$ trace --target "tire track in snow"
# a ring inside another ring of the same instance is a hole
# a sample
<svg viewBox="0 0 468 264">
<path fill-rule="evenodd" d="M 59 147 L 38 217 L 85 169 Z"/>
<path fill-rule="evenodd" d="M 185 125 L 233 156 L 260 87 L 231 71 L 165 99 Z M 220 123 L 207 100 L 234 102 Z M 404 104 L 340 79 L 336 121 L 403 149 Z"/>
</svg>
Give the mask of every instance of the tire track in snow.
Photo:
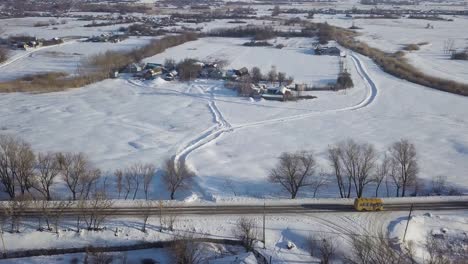
<svg viewBox="0 0 468 264">
<path fill-rule="evenodd" d="M 185 93 L 174 90 L 170 91 L 180 94 L 200 98 L 204 100 L 208 100 L 208 107 L 213 117 L 214 125 L 201 133 L 180 148 L 174 156 L 174 162 L 177 163 L 181 162 L 185 163 L 188 156 L 194 151 L 219 138 L 223 133 L 232 131 L 238 129 L 253 127 L 275 123 L 279 123 L 302 119 L 323 114 L 357 110 L 368 106 L 374 101 L 377 95 L 377 87 L 369 75 L 360 58 L 353 54 L 350 55 L 352 59 L 360 77 L 364 79 L 369 89 L 366 97 L 358 104 L 348 107 L 337 109 L 310 112 L 310 113 L 296 115 L 243 124 L 232 126 L 225 118 L 223 114 L 218 107 L 216 103 L 216 98 L 214 95 L 215 86 L 211 86 L 210 91 L 210 98 L 205 97 L 205 92 L 200 85 L 191 84 Z M 197 88 L 202 96 L 186 93 L 192 90 L 193 87 Z M 130 83 L 136 86 L 147 88 L 144 84 L 140 84 L 134 81 L 129 80 Z"/>
<path fill-rule="evenodd" d="M 362 101 L 355 105 L 348 107 L 338 109 L 334 109 L 322 111 L 315 111 L 308 113 L 278 118 L 261 121 L 254 122 L 241 124 L 232 126 L 231 130 L 246 128 L 270 124 L 275 123 L 279 123 L 297 120 L 329 113 L 336 113 L 350 111 L 355 111 L 366 107 L 370 105 L 375 99 L 378 93 L 378 90 L 376 85 L 369 75 L 367 71 L 360 58 L 355 55 L 356 54 L 351 54 L 351 57 L 360 77 L 364 80 L 369 89 L 366 97 Z"/>
<path fill-rule="evenodd" d="M 191 84 L 185 93 L 170 89 L 166 89 L 179 94 L 199 98 L 204 100 L 208 100 L 208 107 L 212 115 L 215 125 L 200 133 L 182 147 L 179 150 L 174 157 L 174 162 L 185 162 L 189 154 L 203 146 L 217 139 L 224 133 L 239 129 L 247 128 L 275 123 L 279 123 L 302 119 L 323 114 L 357 110 L 368 106 L 374 101 L 377 95 L 377 87 L 369 75 L 360 58 L 353 54 L 350 55 L 352 59 L 360 77 L 364 79 L 369 89 L 367 95 L 362 101 L 355 105 L 348 107 L 322 111 L 316 111 L 304 114 L 295 115 L 291 116 L 235 125 L 231 125 L 225 118 L 216 103 L 216 98 L 214 94 L 215 85 L 210 88 L 210 98 L 205 97 L 205 92 L 200 85 Z M 131 80 L 128 80 L 129 83 L 136 86 L 147 88 L 149 87 Z M 201 94 L 201 95 L 190 94 L 186 92 L 192 91 L 192 88 L 197 88 Z"/>
<path fill-rule="evenodd" d="M 48 46 L 44 46 L 30 50 L 24 53 L 17 56 L 15 56 L 11 58 L 5 62 L 1 64 L 0 63 L 0 68 L 3 68 L 13 63 L 31 55 L 36 52 L 51 48 L 57 47 L 69 44 L 75 43 L 78 41 L 76 40 L 71 40 L 73 41 L 68 41 L 60 44 Z"/>
<path fill-rule="evenodd" d="M 219 137 L 224 133 L 230 130 L 232 126 L 225 118 L 223 114 L 218 107 L 215 101 L 214 90 L 215 86 L 210 87 L 210 98 L 205 100 L 208 100 L 208 107 L 213 117 L 213 121 L 215 122 L 215 126 L 208 130 L 203 132 L 194 139 L 184 146 L 174 157 L 175 163 L 182 162 L 184 164 L 188 156 L 188 155 L 197 149 L 211 142 Z M 202 94 L 205 91 L 199 86 L 197 88 Z"/>
</svg>

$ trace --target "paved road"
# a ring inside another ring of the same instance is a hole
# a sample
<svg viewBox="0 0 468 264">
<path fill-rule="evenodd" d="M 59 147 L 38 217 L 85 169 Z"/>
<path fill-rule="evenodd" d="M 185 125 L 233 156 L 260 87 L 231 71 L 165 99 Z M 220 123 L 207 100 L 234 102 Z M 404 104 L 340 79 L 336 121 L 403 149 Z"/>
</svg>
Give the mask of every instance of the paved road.
<svg viewBox="0 0 468 264">
<path fill-rule="evenodd" d="M 149 207 L 141 207 L 137 206 L 129 207 L 120 207 L 85 209 L 85 210 L 74 207 L 70 207 L 62 211 L 64 216 L 71 216 L 81 214 L 85 211 L 88 213 L 98 212 L 113 216 L 138 216 L 149 213 L 153 215 L 157 215 L 161 212 L 163 214 L 192 215 L 237 215 L 260 214 L 264 212 L 271 215 L 306 213 L 345 212 L 356 212 L 352 205 L 340 204 L 325 204 L 315 203 L 313 204 L 281 205 L 250 205 L 224 205 L 216 206 L 212 205 L 200 206 L 178 206 L 164 207 L 160 212 L 159 206 Z M 449 210 L 468 210 L 468 201 L 451 201 L 449 202 L 431 202 L 423 203 L 419 202 L 413 204 L 413 210 L 428 210 L 432 211 Z M 384 211 L 408 211 L 411 205 L 410 203 L 384 203 Z M 24 211 L 23 215 L 31 217 L 41 215 L 41 209 L 31 208 Z M 55 211 L 54 208 L 49 211 Z"/>
</svg>

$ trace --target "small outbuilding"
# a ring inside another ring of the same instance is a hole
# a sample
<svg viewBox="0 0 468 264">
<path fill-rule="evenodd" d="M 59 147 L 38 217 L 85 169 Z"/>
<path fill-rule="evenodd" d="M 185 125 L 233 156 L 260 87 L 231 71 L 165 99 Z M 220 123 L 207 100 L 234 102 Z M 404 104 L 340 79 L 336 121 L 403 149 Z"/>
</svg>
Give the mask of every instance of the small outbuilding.
<svg viewBox="0 0 468 264">
<path fill-rule="evenodd" d="M 315 54 L 318 55 L 322 55 L 337 56 L 341 56 L 341 51 L 339 48 L 335 47 L 322 47 L 318 46 L 320 47 L 315 48 Z"/>
<path fill-rule="evenodd" d="M 141 71 L 142 71 L 142 67 L 139 65 L 135 63 L 132 63 L 128 65 L 121 71 L 124 73 L 137 73 Z"/>
</svg>

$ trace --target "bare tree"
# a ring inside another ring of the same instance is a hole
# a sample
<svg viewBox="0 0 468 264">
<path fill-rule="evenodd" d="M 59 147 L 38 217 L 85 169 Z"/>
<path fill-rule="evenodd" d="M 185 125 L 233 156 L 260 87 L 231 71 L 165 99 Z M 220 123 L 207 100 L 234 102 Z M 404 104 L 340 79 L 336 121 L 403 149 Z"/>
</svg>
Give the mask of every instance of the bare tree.
<svg viewBox="0 0 468 264">
<path fill-rule="evenodd" d="M 392 163 L 394 167 L 394 173 L 393 177 L 397 180 L 394 181 L 401 184 L 401 196 L 403 197 L 406 195 L 407 187 L 411 185 L 416 180 L 418 169 L 416 150 L 415 145 L 405 139 L 400 139 L 402 140 L 396 142 L 391 145 L 389 149 L 390 157 L 392 159 Z"/>
<path fill-rule="evenodd" d="M 252 82 L 257 84 L 261 81 L 262 81 L 264 77 L 263 76 L 259 67 L 253 67 L 251 70 L 251 78 Z"/>
<path fill-rule="evenodd" d="M 81 207 L 81 216 L 85 223 L 88 230 L 99 230 L 101 225 L 109 215 L 109 209 L 113 206 L 113 201 L 108 199 L 104 193 L 97 192 L 93 194 L 92 199 L 88 200 L 84 200 L 84 206 Z"/>
<path fill-rule="evenodd" d="M 123 176 L 124 182 L 123 186 L 125 193 L 124 199 L 127 200 L 128 197 L 130 193 L 133 189 L 135 184 L 135 177 L 137 177 L 133 174 L 133 170 L 130 168 L 126 168 L 124 171 Z"/>
<path fill-rule="evenodd" d="M 191 236 L 183 235 L 182 234 L 181 238 L 174 242 L 171 247 L 171 251 L 174 257 L 174 263 L 181 264 L 194 264 L 205 263 L 204 256 L 202 248 L 198 242 L 196 242 L 195 238 Z"/>
<path fill-rule="evenodd" d="M 337 183 L 341 198 L 349 198 L 351 194 L 351 180 L 348 175 L 347 179 L 344 174 L 344 170 L 343 165 L 341 160 L 342 152 L 343 151 L 340 146 L 329 146 L 328 151 L 328 159 L 333 169 L 335 177 L 336 177 Z"/>
<path fill-rule="evenodd" d="M 275 5 L 272 12 L 272 16 L 278 16 L 280 13 L 280 9 L 279 5 Z"/>
<path fill-rule="evenodd" d="M 15 194 L 16 194 L 15 190 L 16 182 L 15 178 L 16 156 L 16 151 L 17 147 L 16 146 L 15 139 L 11 136 L 4 135 L 0 135 L 0 181 L 4 187 L 5 191 L 11 199 L 15 198 Z"/>
<path fill-rule="evenodd" d="M 286 80 L 286 74 L 283 72 L 278 72 L 277 77 L 280 87 Z"/>
<path fill-rule="evenodd" d="M 114 174 L 116 181 L 116 188 L 118 192 L 118 199 L 120 199 L 123 187 L 123 180 L 124 172 L 122 170 L 118 169 L 114 172 Z"/>
<path fill-rule="evenodd" d="M 175 69 L 175 68 L 177 64 L 175 60 L 171 58 L 166 58 L 168 59 L 165 59 L 164 63 L 164 67 L 168 70 L 170 71 Z"/>
<path fill-rule="evenodd" d="M 191 80 L 194 78 L 198 77 L 202 69 L 202 67 L 196 60 L 187 58 L 178 63 L 177 67 L 179 78 L 180 80 L 187 81 Z"/>
<path fill-rule="evenodd" d="M 87 199 L 90 195 L 93 186 L 95 187 L 101 176 L 101 172 L 99 169 L 95 169 L 87 166 L 86 170 L 79 176 L 78 185 L 77 185 L 79 192 L 79 196 L 85 199 Z"/>
<path fill-rule="evenodd" d="M 327 264 L 331 263 L 331 261 L 336 253 L 337 248 L 335 240 L 335 238 L 331 236 L 322 235 L 316 236 L 318 237 L 311 236 L 308 238 L 308 242 L 311 255 L 316 257 L 320 259 L 320 263 L 323 264 Z"/>
<path fill-rule="evenodd" d="M 91 248 L 87 248 L 83 263 L 98 264 L 109 264 L 113 263 L 114 259 L 113 255 L 109 253 L 105 252 L 100 249 L 93 248 L 89 247 Z"/>
<path fill-rule="evenodd" d="M 425 257 L 425 263 L 430 264 L 448 264 L 452 263 L 448 257 L 447 256 L 448 251 L 449 251 L 445 245 L 443 245 L 447 242 L 439 239 L 438 239 L 431 234 L 427 234 L 426 239 L 425 248 L 427 253 L 427 257 Z"/>
<path fill-rule="evenodd" d="M 25 193 L 29 191 L 33 186 L 34 180 L 34 168 L 36 159 L 32 149 L 30 145 L 24 141 L 20 140 L 18 142 L 18 150 L 16 159 L 17 159 L 16 177 L 18 184 L 20 188 L 21 195 L 25 195 Z"/>
<path fill-rule="evenodd" d="M 187 189 L 193 181 L 195 175 L 182 160 L 176 163 L 174 158 L 167 160 L 165 164 L 165 172 L 163 176 L 163 180 L 165 184 L 167 189 L 171 193 L 169 194 L 172 201 L 177 190 L 182 189 Z"/>
<path fill-rule="evenodd" d="M 444 176 L 441 175 L 434 177 L 431 182 L 432 188 L 431 192 L 434 194 L 441 195 L 445 193 L 447 189 L 446 179 L 448 179 Z"/>
<path fill-rule="evenodd" d="M 148 200 L 149 193 L 151 184 L 153 180 L 155 174 L 155 170 L 156 170 L 155 166 L 151 164 L 146 164 L 142 167 L 143 187 L 143 188 L 145 195 L 146 200 Z"/>
<path fill-rule="evenodd" d="M 35 160 L 35 156 L 29 144 L 22 140 L 13 136 L 7 135 L 0 135 L 0 180 L 10 198 L 15 198 L 16 192 L 15 187 L 18 185 L 23 196 L 33 185 L 33 172 Z"/>
<path fill-rule="evenodd" d="M 46 224 L 47 228 L 46 227 L 47 232 L 52 230 L 51 225 L 51 219 L 50 221 L 51 215 L 51 206 L 52 202 L 51 201 L 44 198 L 45 199 L 41 199 L 33 201 L 34 207 L 36 208 L 40 208 L 40 215 L 38 223 L 38 231 L 42 231 L 44 230 L 42 226 L 42 220 L 44 220 Z"/>
<path fill-rule="evenodd" d="M 238 85 L 238 93 L 242 96 L 251 96 L 251 95 L 253 91 L 251 86 L 252 84 L 252 80 L 250 76 L 246 75 L 241 77 L 240 77 Z"/>
<path fill-rule="evenodd" d="M 7 60 L 9 55 L 9 53 L 7 49 L 3 47 L 0 47 L 0 62 L 3 62 Z M 0 27 L 0 35 L 2 30 Z"/>
<path fill-rule="evenodd" d="M 52 209 L 49 216 L 51 221 L 53 224 L 55 232 L 58 234 L 59 230 L 59 226 L 60 222 L 63 217 L 63 215 L 67 209 L 71 206 L 71 202 L 69 201 L 57 201 L 52 203 Z M 50 228 L 49 224 L 47 228 Z"/>
<path fill-rule="evenodd" d="M 160 224 L 159 229 L 160 232 L 162 232 L 164 227 L 163 212 L 163 210 L 165 206 L 165 204 L 163 200 L 158 200 L 157 205 L 158 203 L 159 220 Z"/>
<path fill-rule="evenodd" d="M 376 165 L 376 168 L 374 176 L 374 182 L 376 183 L 375 196 L 378 197 L 379 189 L 384 179 L 386 180 L 389 174 L 391 167 L 391 160 L 387 157 L 389 156 L 385 155 L 380 163 Z"/>
<path fill-rule="evenodd" d="M 361 236 L 358 234 L 351 236 L 352 240 L 352 249 L 350 254 L 346 258 L 346 263 L 357 264 L 407 264 L 412 263 L 410 255 L 406 250 L 401 252 L 393 248 L 391 243 L 386 237 L 381 234 L 374 236 Z"/>
<path fill-rule="evenodd" d="M 269 82 L 273 84 L 277 81 L 278 77 L 278 73 L 277 73 L 275 65 L 274 67 L 273 65 L 270 71 L 269 71 L 267 75 L 268 79 Z"/>
<path fill-rule="evenodd" d="M 163 218 L 163 225 L 170 231 L 174 231 L 174 226 L 176 222 L 177 218 L 177 215 L 173 213 L 167 213 Z"/>
<path fill-rule="evenodd" d="M 362 197 L 364 191 L 366 186 L 375 180 L 373 173 L 375 166 L 376 158 L 377 154 L 373 145 L 365 143 L 357 143 L 351 139 L 346 140 L 335 146 L 330 146 L 328 149 L 328 158 L 331 165 L 334 170 L 334 174 L 336 178 L 339 189 L 340 195 L 343 198 L 349 198 L 351 195 L 352 184 L 358 197 Z"/>
<path fill-rule="evenodd" d="M 125 184 L 124 183 L 125 195 L 125 199 L 127 199 L 130 192 L 133 190 L 133 200 L 136 199 L 137 194 L 140 188 L 140 185 L 143 184 L 143 188 L 145 195 L 146 199 L 148 199 L 148 194 L 150 185 L 155 173 L 155 167 L 150 164 L 146 164 L 136 163 L 125 169 L 123 176 Z"/>
<path fill-rule="evenodd" d="M 278 183 L 291 195 L 291 199 L 295 199 L 299 190 L 303 187 L 311 186 L 315 183 L 314 179 L 316 163 L 312 153 L 301 151 L 303 152 L 291 153 L 282 153 L 279 158 L 279 164 L 275 168 L 270 171 L 269 182 Z"/>
<path fill-rule="evenodd" d="M 77 200 L 77 196 L 80 192 L 80 182 L 83 183 L 82 180 L 83 176 L 86 172 L 88 164 L 87 159 L 83 153 L 58 153 L 57 158 L 62 178 L 65 183 L 72 194 L 72 199 Z"/>
<path fill-rule="evenodd" d="M 36 174 L 36 178 L 34 188 L 42 194 L 46 200 L 51 200 L 51 188 L 54 183 L 54 181 L 60 172 L 59 163 L 56 154 L 48 152 L 50 153 L 39 153 L 37 156 L 37 167 L 38 173 Z"/>
<path fill-rule="evenodd" d="M 322 172 L 317 175 L 319 176 L 314 177 L 314 179 L 315 180 L 311 181 L 311 185 L 310 188 L 312 189 L 313 193 L 313 197 L 315 198 L 320 188 L 324 187 L 328 184 L 329 180 L 329 176 L 326 174 Z"/>
<path fill-rule="evenodd" d="M 152 213 L 153 201 L 149 200 L 144 200 L 146 201 L 140 201 L 138 204 L 138 206 L 140 210 L 143 223 L 141 231 L 145 233 L 146 231 L 146 227 L 148 219 Z"/>
<path fill-rule="evenodd" d="M 372 176 L 371 178 L 373 168 L 374 168 L 376 156 L 375 148 L 371 145 L 366 143 L 356 143 L 353 139 L 348 139 L 348 140 L 339 144 L 342 150 L 340 153 L 340 158 L 342 162 L 344 170 L 353 183 L 356 191 L 357 197 L 362 197 L 362 195 L 366 186 L 373 181 Z"/>
<path fill-rule="evenodd" d="M 238 220 L 234 229 L 233 232 L 237 238 L 241 240 L 243 244 L 247 251 L 251 251 L 253 248 L 254 243 L 258 238 L 258 232 L 257 225 L 255 220 L 256 219 L 243 217 Z"/>
<path fill-rule="evenodd" d="M 11 232 L 19 233 L 23 217 L 24 217 L 25 210 L 31 203 L 31 198 L 26 195 L 21 195 L 17 196 L 12 200 L 6 203 L 3 207 L 5 215 L 10 219 L 11 227 Z"/>
</svg>

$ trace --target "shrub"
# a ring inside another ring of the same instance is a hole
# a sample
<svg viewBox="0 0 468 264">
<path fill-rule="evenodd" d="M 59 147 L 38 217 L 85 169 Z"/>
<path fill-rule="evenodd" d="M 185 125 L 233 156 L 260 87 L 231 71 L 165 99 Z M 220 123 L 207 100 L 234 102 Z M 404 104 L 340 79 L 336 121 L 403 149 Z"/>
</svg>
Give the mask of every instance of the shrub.
<svg viewBox="0 0 468 264">
<path fill-rule="evenodd" d="M 49 23 L 47 22 L 37 22 L 32 26 L 37 27 L 42 27 L 49 26 Z"/>
<path fill-rule="evenodd" d="M 5 48 L 1 47 L 0 48 L 0 63 L 1 63 L 7 60 L 8 58 L 8 52 Z"/>
<path fill-rule="evenodd" d="M 141 260 L 141 264 L 153 264 L 160 263 L 155 260 L 151 258 L 145 258 Z"/>
<path fill-rule="evenodd" d="M 247 42 L 243 44 L 243 46 L 254 47 L 271 46 L 273 45 L 271 44 L 266 41 L 249 41 L 251 42 Z"/>
<path fill-rule="evenodd" d="M 283 44 L 277 44 L 275 47 L 275 48 L 280 49 L 284 48 L 286 46 Z"/>
<path fill-rule="evenodd" d="M 340 73 L 337 79 L 337 85 L 336 83 L 337 89 L 343 89 L 350 88 L 354 86 L 351 76 L 348 72 L 342 72 L 344 73 Z"/>
<path fill-rule="evenodd" d="M 179 79 L 184 81 L 193 79 L 194 78 L 198 77 L 203 67 L 199 64 L 197 64 L 197 61 L 193 59 L 189 59 L 187 58 L 182 61 L 178 63 L 177 68 L 179 76 Z"/>
<path fill-rule="evenodd" d="M 466 51 L 462 52 L 456 52 L 452 53 L 451 58 L 453 60 L 468 60 L 468 52 Z"/>
<path fill-rule="evenodd" d="M 418 50 L 420 49 L 419 45 L 415 44 L 407 44 L 409 45 L 405 45 L 405 47 L 403 49 L 407 51 L 413 51 Z"/>
<path fill-rule="evenodd" d="M 319 29 L 318 36 L 320 45 L 321 44 L 327 44 L 329 40 L 334 40 L 334 35 L 335 28 L 326 23 L 322 24 L 319 24 Z"/>
</svg>

